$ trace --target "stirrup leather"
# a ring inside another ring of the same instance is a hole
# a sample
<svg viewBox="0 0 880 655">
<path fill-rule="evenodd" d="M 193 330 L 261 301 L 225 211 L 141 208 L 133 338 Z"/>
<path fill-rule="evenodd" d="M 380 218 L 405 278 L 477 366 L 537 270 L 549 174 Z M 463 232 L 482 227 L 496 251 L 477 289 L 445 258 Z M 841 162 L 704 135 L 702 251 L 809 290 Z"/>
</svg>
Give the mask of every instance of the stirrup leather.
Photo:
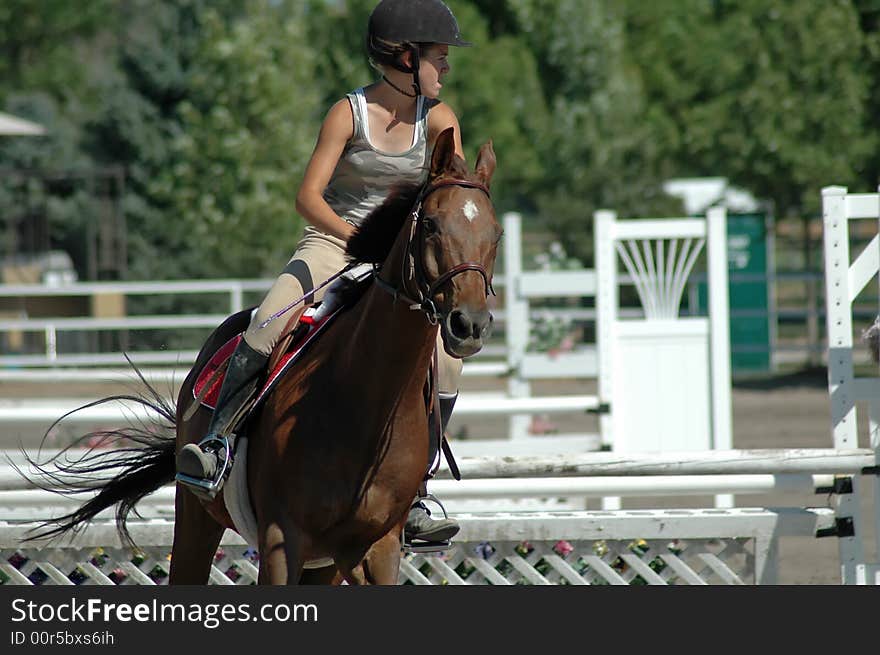
<svg viewBox="0 0 880 655">
<path fill-rule="evenodd" d="M 210 499 L 214 498 L 231 470 L 233 459 L 231 444 L 227 435 L 210 435 L 197 444 L 200 449 L 206 452 L 217 452 L 222 448 L 225 455 L 217 471 L 212 479 L 208 480 L 191 476 L 178 472 L 175 477 L 176 481 L 180 482 L 189 487 L 196 494 Z"/>
</svg>

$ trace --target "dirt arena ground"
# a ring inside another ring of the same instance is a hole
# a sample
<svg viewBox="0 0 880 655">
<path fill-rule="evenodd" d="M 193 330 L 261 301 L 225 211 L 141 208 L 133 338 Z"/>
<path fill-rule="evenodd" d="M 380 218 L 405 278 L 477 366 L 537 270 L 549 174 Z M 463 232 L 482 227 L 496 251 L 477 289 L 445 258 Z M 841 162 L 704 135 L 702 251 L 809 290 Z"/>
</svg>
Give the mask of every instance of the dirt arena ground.
<svg viewBox="0 0 880 655">
<path fill-rule="evenodd" d="M 733 413 L 734 447 L 740 449 L 765 448 L 831 447 L 830 416 L 825 369 L 817 369 L 795 374 L 735 384 L 733 392 Z M 839 584 L 838 547 L 836 538 L 781 538 L 780 543 L 779 578 L 780 584 Z M 0 398 L 27 397 L 76 397 L 89 400 L 120 391 L 119 385 L 91 384 L 68 385 L 0 382 Z M 737 505 L 744 507 L 804 506 L 820 507 L 829 505 L 830 498 L 807 493 L 781 493 L 770 495 L 743 495 L 736 498 Z M 506 431 L 506 420 L 497 418 L 470 418 L 466 420 L 453 416 L 449 433 L 458 438 L 503 436 Z M 624 502 L 624 507 L 711 507 L 711 498 L 690 497 L 662 499 L 632 499 Z M 559 416 L 548 417 L 560 432 L 599 432 L 595 417 L 578 415 L 571 417 Z M 591 393 L 595 390 L 591 380 L 578 385 L 547 382 L 534 385 L 534 394 Z M 0 448 L 13 448 L 23 443 L 27 446 L 35 446 L 41 435 L 38 429 L 8 431 L 0 436 Z M 874 549 L 873 526 L 866 525 L 865 544 L 870 561 L 878 561 Z M 463 390 L 487 390 L 486 381 L 464 378 Z M 864 512 L 870 511 L 871 482 L 866 480 L 862 490 L 862 504 Z M 864 415 L 860 419 L 860 446 L 869 446 Z M 57 436 L 60 444 L 70 438 L 71 434 L 60 431 Z"/>
</svg>

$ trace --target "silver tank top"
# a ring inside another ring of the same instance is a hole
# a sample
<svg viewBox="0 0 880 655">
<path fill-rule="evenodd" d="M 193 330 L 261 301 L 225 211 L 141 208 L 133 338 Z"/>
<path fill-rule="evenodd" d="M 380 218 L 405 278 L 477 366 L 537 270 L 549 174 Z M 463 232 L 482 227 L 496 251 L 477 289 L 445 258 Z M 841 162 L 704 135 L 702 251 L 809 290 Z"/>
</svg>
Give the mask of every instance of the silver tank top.
<svg viewBox="0 0 880 655">
<path fill-rule="evenodd" d="M 402 183 L 423 185 L 428 175 L 427 114 L 433 103 L 421 96 L 417 98 L 415 129 L 410 149 L 398 154 L 384 152 L 374 147 L 370 142 L 366 100 L 363 87 L 346 95 L 351 105 L 353 116 L 353 135 L 343 151 L 323 195 L 325 201 L 344 220 L 356 226 L 385 201 L 393 187 Z"/>
</svg>

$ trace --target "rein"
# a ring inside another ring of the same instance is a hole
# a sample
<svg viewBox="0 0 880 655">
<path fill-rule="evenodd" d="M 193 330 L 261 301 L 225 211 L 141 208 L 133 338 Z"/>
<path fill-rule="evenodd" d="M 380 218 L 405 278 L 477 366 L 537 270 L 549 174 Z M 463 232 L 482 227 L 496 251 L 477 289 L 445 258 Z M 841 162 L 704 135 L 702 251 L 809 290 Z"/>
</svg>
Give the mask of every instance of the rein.
<svg viewBox="0 0 880 655">
<path fill-rule="evenodd" d="M 416 283 L 418 299 L 416 299 L 382 279 L 379 273 L 375 274 L 374 279 L 377 285 L 392 296 L 395 300 L 400 299 L 409 304 L 409 309 L 423 312 L 432 325 L 436 325 L 441 317 L 433 299 L 439 287 L 460 274 L 470 271 L 478 272 L 483 278 L 486 296 L 496 294 L 485 268 L 480 264 L 468 262 L 457 265 L 440 275 L 432 283 L 428 281 L 424 269 L 424 248 L 422 209 L 425 199 L 434 192 L 444 187 L 455 186 L 478 189 L 491 198 L 489 190 L 484 184 L 459 178 L 446 178 L 425 186 L 420 193 L 415 202 L 410 214 L 412 220 L 410 235 L 403 263 L 404 270 L 409 260 L 409 273 L 403 270 L 401 276 L 404 289 L 407 281 L 412 280 Z M 417 252 L 413 253 L 413 242 L 416 244 Z"/>
</svg>

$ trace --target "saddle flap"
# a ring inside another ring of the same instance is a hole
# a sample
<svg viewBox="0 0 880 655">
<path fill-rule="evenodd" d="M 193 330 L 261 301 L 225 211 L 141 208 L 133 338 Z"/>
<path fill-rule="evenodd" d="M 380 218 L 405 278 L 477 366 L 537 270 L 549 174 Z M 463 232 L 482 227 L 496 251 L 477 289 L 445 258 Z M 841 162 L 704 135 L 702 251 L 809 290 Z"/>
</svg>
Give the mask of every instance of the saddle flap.
<svg viewBox="0 0 880 655">
<path fill-rule="evenodd" d="M 199 374 L 193 387 L 194 398 L 199 399 L 203 405 L 213 409 L 216 405 L 229 359 L 242 338 L 242 334 L 237 334 L 220 347 L 205 365 Z"/>
<path fill-rule="evenodd" d="M 339 307 L 316 318 L 316 307 L 310 307 L 301 317 L 295 333 L 295 339 L 278 345 L 288 348 L 280 354 L 273 353 L 269 374 L 255 401 L 254 406 L 261 402 L 275 384 L 291 366 L 307 345 L 313 342 L 317 336 L 345 307 Z M 193 387 L 193 396 L 204 406 L 210 409 L 215 409 L 226 371 L 228 361 L 243 336 L 238 334 L 228 340 L 209 360 L 200 372 Z"/>
</svg>

